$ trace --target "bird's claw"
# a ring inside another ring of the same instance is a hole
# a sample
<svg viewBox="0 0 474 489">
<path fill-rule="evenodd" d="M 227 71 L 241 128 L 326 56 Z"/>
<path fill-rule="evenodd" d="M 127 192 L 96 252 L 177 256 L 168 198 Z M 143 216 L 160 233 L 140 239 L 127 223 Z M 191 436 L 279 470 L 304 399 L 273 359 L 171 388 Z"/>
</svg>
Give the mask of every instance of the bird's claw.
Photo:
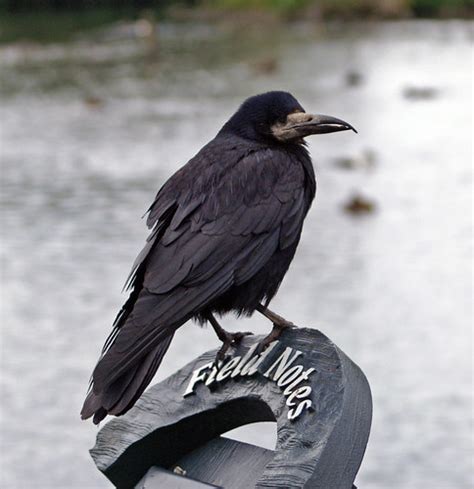
<svg viewBox="0 0 474 489">
<path fill-rule="evenodd" d="M 272 330 L 268 335 L 259 342 L 255 351 L 257 355 L 261 353 L 274 341 L 278 340 L 284 330 L 291 327 L 296 326 L 292 322 L 284 320 L 278 322 L 274 322 Z"/>
<path fill-rule="evenodd" d="M 269 335 L 259 342 L 255 350 L 254 354 L 257 355 L 261 354 L 269 345 L 274 340 L 270 340 L 269 337 Z"/>
<path fill-rule="evenodd" d="M 230 333 L 226 332 L 226 337 L 222 340 L 223 342 L 222 346 L 217 353 L 215 361 L 215 365 L 218 366 L 220 362 L 223 362 L 226 358 L 226 354 L 229 348 L 238 344 L 239 344 L 244 337 L 253 334 L 252 332 L 244 332 Z"/>
<path fill-rule="evenodd" d="M 253 335 L 253 333 L 251 332 L 238 332 L 232 334 L 233 338 L 233 343 L 236 344 L 240 343 L 241 340 L 246 336 Z"/>
</svg>

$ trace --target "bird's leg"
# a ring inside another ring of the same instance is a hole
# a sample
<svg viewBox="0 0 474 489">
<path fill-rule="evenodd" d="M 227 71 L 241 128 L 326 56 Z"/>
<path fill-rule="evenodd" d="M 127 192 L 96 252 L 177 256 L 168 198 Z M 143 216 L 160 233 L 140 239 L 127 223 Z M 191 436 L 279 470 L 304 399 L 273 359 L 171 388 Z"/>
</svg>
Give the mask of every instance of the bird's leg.
<svg viewBox="0 0 474 489">
<path fill-rule="evenodd" d="M 257 352 L 261 352 L 271 343 L 279 338 L 281 334 L 286 328 L 294 326 L 292 322 L 288 321 L 261 304 L 259 304 L 256 309 L 256 310 L 262 314 L 273 323 L 273 327 L 271 332 L 262 340 L 260 342 L 257 348 Z"/>
<path fill-rule="evenodd" d="M 288 327 L 295 326 L 293 323 L 287 320 L 281 316 L 270 310 L 266 307 L 259 303 L 256 309 L 259 312 L 272 322 L 274 325 L 282 330 Z"/>
<path fill-rule="evenodd" d="M 214 316 L 210 313 L 208 313 L 207 318 L 219 338 L 223 344 L 216 356 L 216 363 L 220 361 L 224 360 L 227 350 L 232 346 L 237 344 L 241 341 L 244 336 L 251 335 L 251 332 L 241 332 L 231 333 L 223 329 L 218 322 Z"/>
</svg>

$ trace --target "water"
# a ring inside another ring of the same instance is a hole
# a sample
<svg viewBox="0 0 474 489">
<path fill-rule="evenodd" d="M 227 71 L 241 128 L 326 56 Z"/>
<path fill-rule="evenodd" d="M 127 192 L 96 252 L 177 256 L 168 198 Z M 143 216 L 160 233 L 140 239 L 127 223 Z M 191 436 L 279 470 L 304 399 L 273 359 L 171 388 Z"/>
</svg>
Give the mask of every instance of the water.
<svg viewBox="0 0 474 489">
<path fill-rule="evenodd" d="M 124 299 L 119 290 L 147 233 L 139 218 L 164 180 L 209 140 L 245 96 L 270 89 L 291 90 L 308 111 L 332 114 L 353 123 L 360 135 L 346 133 L 311 138 L 310 145 L 318 178 L 317 201 L 309 215 L 297 256 L 273 305 L 277 311 L 300 325 L 319 327 L 365 370 L 374 394 L 374 418 L 370 442 L 356 483 L 363 489 L 467 489 L 472 487 L 471 436 L 471 201 L 471 46 L 469 22 L 454 21 L 381 23 L 322 28 L 301 24 L 265 32 L 249 29 L 243 34 L 208 26 L 162 26 L 159 60 L 146 54 L 146 44 L 117 30 L 104 36 L 45 46 L 22 43 L 0 47 L 0 74 L 3 291 L 2 295 L 1 386 L 2 391 L 1 484 L 2 488 L 105 488 L 110 486 L 94 466 L 87 451 L 94 443 L 96 428 L 78 418 L 90 373 L 115 313 Z M 180 330 L 155 380 L 160 380 L 205 350 L 218 346 L 215 335 L 190 323 Z M 355 189 L 376 202 L 376 213 L 355 217 L 344 213 L 341 207 Z M 343 170 L 333 162 L 339 157 L 359 157 L 368 151 L 376 155 L 373 169 Z M 266 333 L 270 325 L 258 316 L 243 325 L 230 316 L 223 323 L 229 328 Z M 248 430 L 240 437 L 271 447 L 275 436 L 268 428 L 262 438 Z M 434 89 L 433 98 L 409 99 L 403 93 L 409 87 Z M 345 81 L 348 70 L 362 73 L 362 84 L 350 87 Z M 270 56 L 277 69 L 272 73 L 259 73 L 258 64 Z"/>
</svg>

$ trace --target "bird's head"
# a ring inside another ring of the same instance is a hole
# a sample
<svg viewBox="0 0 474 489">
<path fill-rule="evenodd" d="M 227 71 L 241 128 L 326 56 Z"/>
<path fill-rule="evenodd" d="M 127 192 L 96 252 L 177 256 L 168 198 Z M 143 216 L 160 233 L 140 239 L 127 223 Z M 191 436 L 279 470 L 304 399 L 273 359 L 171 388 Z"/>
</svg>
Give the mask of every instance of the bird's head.
<svg viewBox="0 0 474 489">
<path fill-rule="evenodd" d="M 229 133 L 249 139 L 260 141 L 269 141 L 283 143 L 302 142 L 304 137 L 315 134 L 323 134 L 348 130 L 357 131 L 345 121 L 329 116 L 306 113 L 301 105 L 290 93 L 281 91 L 273 91 L 251 97 L 244 101 L 237 111 L 222 128 L 220 133 Z"/>
</svg>

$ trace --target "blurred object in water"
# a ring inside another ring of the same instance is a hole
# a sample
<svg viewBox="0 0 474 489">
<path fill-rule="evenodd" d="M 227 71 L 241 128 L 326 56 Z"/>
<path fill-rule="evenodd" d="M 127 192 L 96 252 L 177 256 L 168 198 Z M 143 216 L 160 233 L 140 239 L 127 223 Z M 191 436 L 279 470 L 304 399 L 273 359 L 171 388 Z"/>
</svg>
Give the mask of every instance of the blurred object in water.
<svg viewBox="0 0 474 489">
<path fill-rule="evenodd" d="M 135 22 L 127 21 L 120 21 L 111 25 L 105 26 L 103 30 L 99 31 L 98 35 L 100 35 L 99 40 L 103 42 L 104 41 L 121 41 L 133 39 L 137 38 L 137 32 L 141 31 L 144 28 L 136 27 L 139 21 Z"/>
<path fill-rule="evenodd" d="M 369 170 L 374 168 L 376 164 L 376 155 L 375 151 L 369 148 L 366 148 L 359 154 L 352 156 L 345 156 L 339 157 L 334 159 L 334 165 L 342 169 L 349 170 L 361 169 L 365 169 Z"/>
<path fill-rule="evenodd" d="M 253 71 L 257 74 L 266 75 L 275 73 L 279 67 L 276 57 L 270 56 L 272 57 L 263 58 L 255 62 L 251 63 L 251 67 Z"/>
<path fill-rule="evenodd" d="M 86 106 L 92 109 L 97 109 L 101 108 L 104 104 L 104 101 L 100 98 L 96 96 L 92 95 L 91 95 L 84 97 L 84 99 L 83 100 Z"/>
<path fill-rule="evenodd" d="M 439 92 L 436 88 L 432 87 L 424 87 L 408 86 L 403 89 L 403 96 L 408 99 L 413 100 L 429 100 L 434 98 L 438 96 Z"/>
<path fill-rule="evenodd" d="M 347 86 L 351 86 L 352 87 L 361 85 L 363 81 L 363 77 L 361 73 L 355 70 L 349 70 L 345 75 L 345 79 Z"/>
<path fill-rule="evenodd" d="M 362 214 L 373 213 L 376 209 L 376 203 L 372 200 L 358 193 L 352 195 L 344 206 L 344 210 L 348 213 L 357 215 Z"/>
<path fill-rule="evenodd" d="M 134 29 L 136 37 L 144 40 L 146 43 L 147 54 L 154 58 L 158 57 L 159 51 L 158 24 L 155 18 L 155 14 L 151 9 L 142 11 L 139 19 L 135 23 Z"/>
<path fill-rule="evenodd" d="M 380 0 L 375 3 L 377 16 L 390 19 L 397 18 L 406 18 L 410 16 L 410 2 L 406 0 Z"/>
</svg>

